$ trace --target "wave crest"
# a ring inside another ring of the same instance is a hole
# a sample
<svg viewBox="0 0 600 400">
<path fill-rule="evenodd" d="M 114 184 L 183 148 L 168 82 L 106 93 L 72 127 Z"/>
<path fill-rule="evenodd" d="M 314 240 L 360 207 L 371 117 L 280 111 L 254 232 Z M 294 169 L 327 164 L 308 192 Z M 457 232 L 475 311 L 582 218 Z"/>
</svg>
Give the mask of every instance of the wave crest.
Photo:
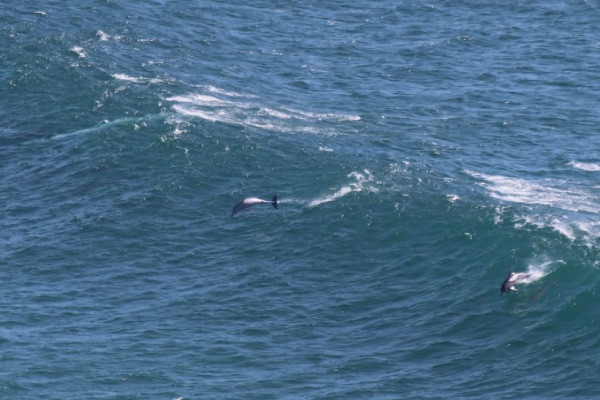
<svg viewBox="0 0 600 400">
<path fill-rule="evenodd" d="M 253 127 L 274 131 L 290 133 L 323 133 L 334 134 L 340 130 L 333 125 L 343 122 L 353 122 L 360 121 L 361 117 L 357 115 L 332 113 L 319 113 L 286 107 L 269 105 L 257 96 L 228 91 L 211 86 L 206 86 L 203 91 L 210 93 L 209 95 L 196 93 L 172 96 L 165 100 L 173 103 L 173 110 L 179 114 L 202 119 L 211 122 L 219 122 L 237 125 Z"/>
</svg>

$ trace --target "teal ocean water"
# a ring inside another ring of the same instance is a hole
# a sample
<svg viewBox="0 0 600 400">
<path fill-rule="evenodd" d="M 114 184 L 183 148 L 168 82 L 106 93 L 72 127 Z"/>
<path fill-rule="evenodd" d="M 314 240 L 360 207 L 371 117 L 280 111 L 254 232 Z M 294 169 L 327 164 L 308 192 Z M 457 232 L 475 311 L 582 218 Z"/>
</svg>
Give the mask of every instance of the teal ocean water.
<svg viewBox="0 0 600 400">
<path fill-rule="evenodd" d="M 600 134 L 600 8 L 595 1 L 494 2 L 488 1 L 190 1 L 85 0 L 74 2 L 7 0 L 0 9 L 0 399 L 412 399 L 599 398 L 600 355 Z M 280 206 L 259 205 L 231 217 L 232 206 L 245 197 L 269 199 L 277 193 Z M 509 270 L 531 274 L 515 293 L 502 296 L 499 289 Z"/>
</svg>

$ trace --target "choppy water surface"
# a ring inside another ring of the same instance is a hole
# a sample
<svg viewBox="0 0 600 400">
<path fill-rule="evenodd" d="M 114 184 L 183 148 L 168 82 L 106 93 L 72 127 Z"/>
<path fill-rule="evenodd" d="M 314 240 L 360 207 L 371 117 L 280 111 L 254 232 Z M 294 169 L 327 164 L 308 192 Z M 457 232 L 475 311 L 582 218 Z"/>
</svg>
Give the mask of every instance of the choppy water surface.
<svg viewBox="0 0 600 400">
<path fill-rule="evenodd" d="M 367 398 L 594 398 L 598 396 L 599 323 L 600 179 L 598 96 L 600 92 L 599 9 L 593 2 L 486 3 L 476 2 L 246 2 L 126 2 L 89 0 L 72 5 L 23 1 L 0 5 L 0 231 L 0 397 L 26 399 Z M 516 293 L 501 297 L 499 289 L 509 269 L 532 274 Z M 270 198 L 278 193 L 279 208 L 260 204 L 231 218 L 231 208 L 244 197 Z"/>
</svg>

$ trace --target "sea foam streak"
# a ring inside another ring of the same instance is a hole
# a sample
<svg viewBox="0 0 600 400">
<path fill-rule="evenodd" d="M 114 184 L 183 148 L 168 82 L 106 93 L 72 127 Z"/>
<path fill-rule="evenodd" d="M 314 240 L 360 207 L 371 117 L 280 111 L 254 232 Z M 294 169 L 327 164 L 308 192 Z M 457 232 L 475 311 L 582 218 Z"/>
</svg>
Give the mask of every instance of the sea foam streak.
<svg viewBox="0 0 600 400">
<path fill-rule="evenodd" d="M 470 175 L 484 181 L 483 185 L 487 190 L 491 197 L 501 200 L 510 202 L 523 204 L 548 206 L 569 211 L 577 212 L 600 213 L 600 203 L 596 201 L 594 195 L 574 186 L 567 187 L 561 182 L 550 179 L 539 182 L 496 175 L 490 175 L 469 171 L 465 171 Z"/>
<path fill-rule="evenodd" d="M 596 172 L 600 171 L 600 164 L 596 163 L 588 163 L 572 161 L 568 164 L 577 169 L 583 170 L 585 171 Z"/>
<path fill-rule="evenodd" d="M 328 194 L 311 201 L 308 205 L 309 207 L 313 207 L 336 200 L 352 192 L 359 192 L 366 190 L 373 192 L 378 192 L 378 189 L 370 184 L 374 178 L 370 171 L 364 169 L 363 173 L 359 172 L 353 172 L 347 175 L 355 181 L 343 186 L 334 193 Z"/>
<path fill-rule="evenodd" d="M 361 119 L 359 115 L 328 113 L 316 113 L 292 108 L 269 105 L 257 96 L 224 90 L 208 85 L 201 90 L 207 94 L 200 94 L 196 93 L 167 97 L 166 101 L 172 102 L 174 111 L 180 114 L 203 119 L 207 121 L 254 127 L 278 132 L 327 133 L 333 134 L 337 131 L 330 125 L 345 122 L 355 122 Z"/>
<path fill-rule="evenodd" d="M 491 197 L 499 200 L 529 206 L 522 209 L 521 222 L 516 222 L 515 227 L 520 228 L 526 225 L 535 225 L 541 227 L 550 227 L 571 240 L 581 239 L 590 243 L 600 236 L 600 224 L 597 220 L 597 216 L 600 212 L 600 202 L 595 194 L 590 192 L 591 186 L 576 185 L 572 182 L 567 182 L 550 179 L 535 181 L 513 178 L 497 175 L 488 175 L 470 171 L 466 171 L 469 175 L 482 180 L 481 186 L 485 188 Z"/>
<path fill-rule="evenodd" d="M 159 83 L 163 81 L 157 78 L 153 78 L 131 77 L 131 76 L 124 74 L 111 74 L 114 79 L 131 82 L 136 83 L 142 83 L 146 82 L 153 83 Z"/>
</svg>

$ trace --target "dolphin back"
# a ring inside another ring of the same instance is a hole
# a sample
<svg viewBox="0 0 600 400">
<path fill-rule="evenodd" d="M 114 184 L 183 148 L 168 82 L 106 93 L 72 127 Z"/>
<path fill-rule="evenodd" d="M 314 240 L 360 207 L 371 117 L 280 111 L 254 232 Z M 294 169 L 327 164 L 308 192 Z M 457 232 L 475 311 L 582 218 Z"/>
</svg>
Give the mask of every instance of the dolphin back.
<svg viewBox="0 0 600 400">
<path fill-rule="evenodd" d="M 502 294 L 506 293 L 510 293 L 512 291 L 517 292 L 515 285 L 523 283 L 526 283 L 527 279 L 531 276 L 531 273 L 518 272 L 516 273 L 509 270 L 508 276 L 504 281 L 501 286 L 501 292 Z"/>
<path fill-rule="evenodd" d="M 279 196 L 276 195 L 272 198 L 271 203 L 276 210 L 278 207 L 278 201 L 277 197 Z"/>
</svg>

